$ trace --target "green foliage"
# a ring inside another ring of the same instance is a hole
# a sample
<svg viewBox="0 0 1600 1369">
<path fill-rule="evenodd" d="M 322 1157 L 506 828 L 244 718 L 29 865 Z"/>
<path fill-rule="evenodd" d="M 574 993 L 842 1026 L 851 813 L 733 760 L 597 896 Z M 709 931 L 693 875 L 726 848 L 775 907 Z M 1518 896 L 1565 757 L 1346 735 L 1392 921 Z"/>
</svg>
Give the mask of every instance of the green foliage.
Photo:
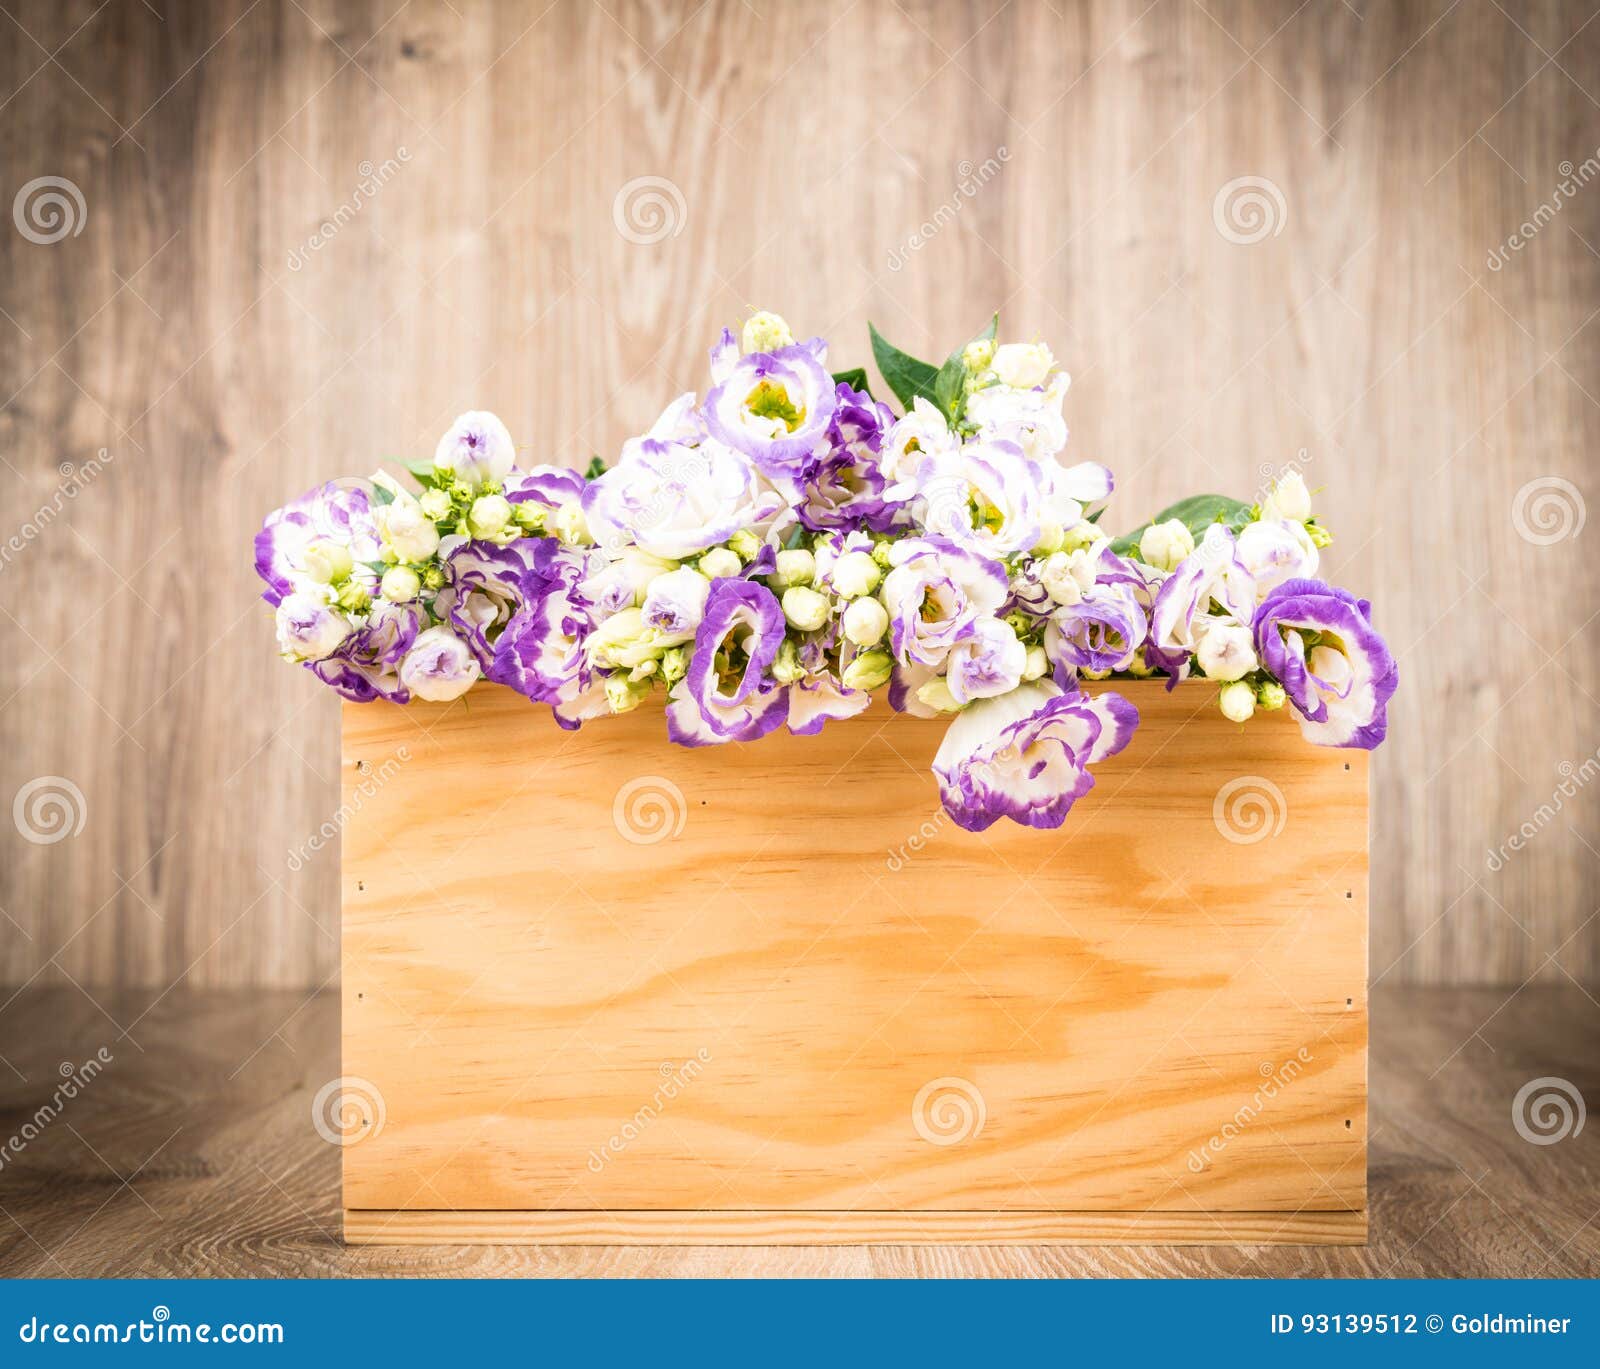
<svg viewBox="0 0 1600 1369">
<path fill-rule="evenodd" d="M 858 367 L 832 373 L 832 377 L 836 384 L 842 383 L 847 385 L 854 390 L 871 395 L 868 382 L 868 377 L 865 368 Z"/>
<path fill-rule="evenodd" d="M 994 314 L 985 329 L 954 350 L 937 373 L 934 383 L 934 402 L 953 427 L 960 418 L 964 405 L 967 373 L 963 358 L 966 347 L 974 342 L 995 340 L 999 315 Z"/>
<path fill-rule="evenodd" d="M 593 455 L 584 473 L 586 480 L 594 480 L 604 473 L 607 468 L 605 463 L 601 457 Z"/>
<path fill-rule="evenodd" d="M 1197 544 L 1202 540 L 1207 527 L 1215 523 L 1221 523 L 1236 532 L 1251 520 L 1252 506 L 1227 496 L 1215 494 L 1202 494 L 1188 497 L 1168 507 L 1143 524 L 1113 541 L 1112 550 L 1121 556 L 1137 550 L 1141 534 L 1153 524 L 1177 519 L 1187 527 Z"/>
<path fill-rule="evenodd" d="M 874 359 L 885 382 L 900 402 L 905 412 L 910 410 L 917 397 L 934 400 L 934 385 L 939 369 L 898 349 L 886 341 L 870 322 L 869 331 Z"/>
</svg>

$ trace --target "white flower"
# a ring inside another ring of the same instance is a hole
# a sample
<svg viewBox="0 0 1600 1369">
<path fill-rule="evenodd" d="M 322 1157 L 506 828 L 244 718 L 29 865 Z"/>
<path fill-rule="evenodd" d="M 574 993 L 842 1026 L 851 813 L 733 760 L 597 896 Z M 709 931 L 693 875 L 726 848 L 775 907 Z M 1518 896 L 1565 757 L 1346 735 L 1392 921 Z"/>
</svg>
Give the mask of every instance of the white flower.
<svg viewBox="0 0 1600 1369">
<path fill-rule="evenodd" d="M 741 338 L 741 349 L 745 354 L 758 353 L 769 353 L 794 344 L 795 340 L 789 326 L 781 316 L 765 311 L 754 314 L 743 326 Z"/>
<path fill-rule="evenodd" d="M 1054 552 L 1042 562 L 1040 569 L 1040 579 L 1046 591 L 1054 602 L 1061 605 L 1076 605 L 1094 587 L 1100 572 L 1104 539 L 1069 552 Z"/>
<path fill-rule="evenodd" d="M 1181 520 L 1175 518 L 1146 528 L 1140 537 L 1139 550 L 1141 558 L 1147 563 L 1167 572 L 1176 569 L 1180 562 L 1194 550 L 1195 544 L 1191 532 Z"/>
<path fill-rule="evenodd" d="M 553 520 L 553 528 L 562 545 L 570 547 L 592 544 L 593 540 L 581 503 L 572 500 L 560 506 Z"/>
<path fill-rule="evenodd" d="M 1048 346 L 1041 344 L 1009 343 L 996 347 L 991 366 L 1003 384 L 1019 389 L 1031 389 L 1043 383 L 1056 362 Z"/>
<path fill-rule="evenodd" d="M 1027 664 L 1027 651 L 1010 624 L 1002 619 L 988 618 L 979 620 L 972 635 L 956 643 L 948 654 L 944 679 L 951 696 L 962 705 L 979 698 L 993 697 L 1010 692 L 1020 683 Z"/>
<path fill-rule="evenodd" d="M 480 665 L 468 644 L 442 625 L 425 630 L 419 634 L 399 666 L 400 683 L 418 698 L 433 702 L 447 702 L 463 695 L 480 676 Z"/>
<path fill-rule="evenodd" d="M 1267 520 L 1281 518 L 1302 523 L 1311 516 L 1311 495 L 1299 471 L 1290 471 L 1279 479 L 1273 490 L 1262 504 L 1262 519 Z"/>
<path fill-rule="evenodd" d="M 797 548 L 779 551 L 776 556 L 776 567 L 774 579 L 780 587 L 790 587 L 810 585 L 815 578 L 816 564 L 812 552 Z"/>
<path fill-rule="evenodd" d="M 428 518 L 416 498 L 402 491 L 389 505 L 380 505 L 375 512 L 375 518 L 384 541 L 400 562 L 425 563 L 439 548 L 440 535 L 432 520 Z"/>
<path fill-rule="evenodd" d="M 813 631 L 822 627 L 828 620 L 830 608 L 828 598 L 812 589 L 804 587 L 794 587 L 785 590 L 781 600 L 784 616 L 791 625 L 802 631 Z"/>
<path fill-rule="evenodd" d="M 1239 533 L 1236 542 L 1236 557 L 1254 577 L 1258 599 L 1264 599 L 1273 588 L 1289 579 L 1316 577 L 1320 558 L 1317 548 L 1304 523 L 1279 518 L 1247 524 Z"/>
<path fill-rule="evenodd" d="M 666 648 L 679 644 L 681 637 L 668 637 L 646 623 L 641 608 L 626 608 L 606 619 L 587 639 L 587 649 L 594 665 L 631 670 L 649 660 L 656 660 Z"/>
<path fill-rule="evenodd" d="M 380 587 L 383 598 L 395 603 L 403 603 L 415 600 L 420 591 L 421 585 L 420 578 L 414 570 L 404 566 L 395 566 L 386 571 L 382 578 Z"/>
<path fill-rule="evenodd" d="M 694 567 L 682 567 L 652 579 L 645 595 L 642 611 L 644 625 L 677 642 L 685 642 L 692 638 L 701 621 L 711 586 L 710 580 Z"/>
<path fill-rule="evenodd" d="M 971 373 L 978 374 L 990 368 L 994 359 L 996 346 L 992 338 L 982 338 L 970 342 L 963 348 L 962 357 L 963 366 Z"/>
<path fill-rule="evenodd" d="M 858 646 L 867 647 L 879 642 L 887 630 L 889 622 L 888 612 L 876 598 L 860 597 L 851 602 L 843 615 L 842 628 L 847 639 Z"/>
<path fill-rule="evenodd" d="M 502 481 L 515 462 L 515 447 L 509 431 L 501 420 L 491 412 L 473 411 L 461 415 L 441 439 L 435 453 L 434 466 L 437 471 L 451 473 L 457 479 L 473 485 Z"/>
<path fill-rule="evenodd" d="M 853 599 L 871 593 L 881 581 L 882 570 L 869 552 L 855 550 L 844 553 L 833 565 L 830 577 L 832 588 L 842 596 Z"/>
<path fill-rule="evenodd" d="M 928 534 L 947 538 L 974 551 L 998 559 L 1032 547 L 1039 540 L 1043 473 L 1038 464 L 1027 459 L 1015 443 L 1002 439 L 979 438 L 953 451 L 930 458 L 919 467 L 916 480 L 891 487 L 890 498 L 913 496 L 913 513 Z"/>
<path fill-rule="evenodd" d="M 286 595 L 276 609 L 277 642 L 281 653 L 291 661 L 320 661 L 336 650 L 352 632 L 352 625 L 344 615 L 331 608 L 320 598 L 304 591 Z"/>
<path fill-rule="evenodd" d="M 1208 678 L 1221 681 L 1237 681 L 1258 667 L 1250 626 L 1226 618 L 1213 618 L 1201 625 L 1197 624 L 1199 638 L 1196 653 L 1197 663 Z"/>
<path fill-rule="evenodd" d="M 926 459 L 955 450 L 959 440 L 951 432 L 942 413 L 925 398 L 917 397 L 909 412 L 892 426 L 883 442 L 879 460 L 880 468 L 885 478 L 893 482 L 914 479 Z"/>
<path fill-rule="evenodd" d="M 1023 681 L 1032 681 L 1040 679 L 1050 671 L 1050 663 L 1046 652 L 1042 645 L 1035 644 L 1027 649 L 1026 661 L 1022 674 Z"/>
<path fill-rule="evenodd" d="M 973 392 L 967 400 L 965 420 L 979 428 L 981 436 L 1006 439 L 1017 443 L 1030 460 L 1042 463 L 1053 460 L 1066 443 L 1069 432 L 1061 412 L 1069 377 L 1058 373 L 1043 390 L 1015 389 L 1002 385 L 992 385 Z"/>
<path fill-rule="evenodd" d="M 725 547 L 714 547 L 699 558 L 698 565 L 701 572 L 712 579 L 734 577 L 740 573 L 743 564 L 737 554 Z"/>
<path fill-rule="evenodd" d="M 512 506 L 503 495 L 495 494 L 481 496 L 474 500 L 468 514 L 468 528 L 474 538 L 492 541 L 497 540 L 512 522 Z M 512 527 L 513 536 L 519 535 L 518 530 Z"/>
<path fill-rule="evenodd" d="M 1253 714 L 1256 708 L 1255 693 L 1251 686 L 1241 680 L 1226 684 L 1219 692 L 1218 699 L 1220 710 L 1226 718 L 1233 722 L 1242 723 L 1248 720 Z"/>
<path fill-rule="evenodd" d="M 330 584 L 343 579 L 349 574 L 353 566 L 353 561 L 348 547 L 325 538 L 320 538 L 308 544 L 303 557 L 305 572 L 312 581 L 322 584 Z"/>
</svg>

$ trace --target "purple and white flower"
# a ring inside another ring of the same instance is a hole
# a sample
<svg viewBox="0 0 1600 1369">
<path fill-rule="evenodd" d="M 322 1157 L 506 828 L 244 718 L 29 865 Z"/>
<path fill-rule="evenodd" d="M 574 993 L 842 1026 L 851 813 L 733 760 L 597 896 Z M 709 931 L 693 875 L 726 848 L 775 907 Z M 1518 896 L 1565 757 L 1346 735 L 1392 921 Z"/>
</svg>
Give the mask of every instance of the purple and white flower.
<svg viewBox="0 0 1600 1369">
<path fill-rule="evenodd" d="M 914 482 L 925 461 L 952 452 L 960 445 L 958 437 L 952 433 L 943 414 L 928 399 L 917 397 L 908 413 L 892 425 L 880 447 L 880 466 L 886 478 L 894 482 Z"/>
<path fill-rule="evenodd" d="M 914 664 L 941 666 L 952 645 L 973 634 L 978 620 L 993 616 L 1007 595 L 1007 577 L 1003 564 L 938 536 L 899 541 L 891 552 L 891 567 L 879 594 L 890 615 L 891 646 L 896 660 L 903 665 Z"/>
<path fill-rule="evenodd" d="M 767 476 L 792 482 L 800 479 L 814 454 L 825 441 L 837 407 L 835 383 L 824 368 L 825 350 L 818 340 L 769 352 L 740 357 L 706 397 L 704 417 L 711 436 L 748 457 Z"/>
<path fill-rule="evenodd" d="M 558 706 L 570 704 L 593 685 L 595 674 L 586 656 L 586 640 L 594 624 L 591 604 L 580 589 L 605 561 L 598 551 L 561 548 L 553 551 L 542 565 L 540 581 L 532 595 L 505 625 L 495 643 L 494 660 L 485 675 L 492 681 L 507 685 L 534 701 Z"/>
<path fill-rule="evenodd" d="M 1063 400 L 1070 381 L 1064 373 L 1058 373 L 1040 388 L 1017 388 L 1003 384 L 979 388 L 968 397 L 965 412 L 966 420 L 988 434 L 1014 441 L 1030 459 L 1041 464 L 1052 461 L 1067 443 L 1068 429 L 1061 412 Z"/>
<path fill-rule="evenodd" d="M 353 631 L 353 626 L 346 616 L 316 594 L 295 592 L 287 595 L 277 604 L 276 619 L 277 642 L 281 654 L 290 661 L 317 661 L 329 656 L 340 647 Z"/>
<path fill-rule="evenodd" d="M 951 696 L 957 703 L 962 704 L 1007 693 L 1020 684 L 1027 661 L 1027 649 L 1011 626 L 1002 619 L 986 618 L 978 621 L 972 634 L 958 642 L 951 648 L 946 660 L 945 681 Z"/>
<path fill-rule="evenodd" d="M 1041 468 L 1023 455 L 1021 448 L 1009 440 L 976 440 L 922 463 L 913 481 L 891 487 L 889 496 L 898 499 L 910 498 L 912 516 L 927 534 L 946 538 L 959 546 L 998 559 L 1032 548 L 1040 538 L 1043 497 Z"/>
<path fill-rule="evenodd" d="M 1319 564 L 1319 552 L 1303 523 L 1280 519 L 1271 521 L 1263 520 L 1248 524 L 1237 534 L 1236 549 L 1238 560 L 1251 573 L 1258 598 L 1263 598 L 1273 589 L 1289 579 L 1315 579 Z"/>
<path fill-rule="evenodd" d="M 1060 679 L 1079 670 L 1095 672 L 1127 669 L 1145 636 L 1147 620 L 1135 589 L 1128 581 L 1097 582 L 1074 603 L 1061 604 L 1054 610 L 1044 633 L 1044 648 Z"/>
<path fill-rule="evenodd" d="M 683 567 L 655 577 L 650 584 L 643 603 L 641 616 L 644 626 L 656 632 L 664 643 L 676 644 L 690 640 L 695 634 L 703 618 L 712 583 L 707 577 L 692 567 Z"/>
<path fill-rule="evenodd" d="M 802 524 L 813 531 L 868 528 L 886 532 L 899 518 L 900 507 L 886 496 L 888 481 L 881 470 L 879 456 L 885 433 L 894 421 L 890 409 L 842 383 L 836 389 L 838 406 L 828 434 L 828 445 L 797 480 L 799 496 L 795 510 Z"/>
<path fill-rule="evenodd" d="M 556 548 L 547 539 L 524 539 L 507 545 L 461 540 L 442 556 L 442 567 L 449 582 L 434 599 L 435 616 L 448 622 L 458 636 L 467 641 L 485 672 L 493 665 L 496 639 L 515 613 L 544 587 L 543 575 Z"/>
<path fill-rule="evenodd" d="M 669 739 L 683 746 L 699 746 L 760 738 L 783 724 L 788 714 L 787 691 L 769 673 L 785 634 L 785 621 L 779 602 L 766 587 L 746 580 L 720 579 L 712 583 L 686 675 L 671 688 L 667 713 Z"/>
<path fill-rule="evenodd" d="M 1138 724 L 1137 710 L 1118 694 L 1066 693 L 1049 681 L 1021 685 L 1007 694 L 970 705 L 953 719 L 932 763 L 945 809 L 960 827 L 982 832 L 1003 816 L 1033 828 L 1059 828 L 1073 804 L 1094 786 L 1089 766 L 1123 750 Z"/>
<path fill-rule="evenodd" d="M 399 666 L 399 681 L 414 697 L 433 702 L 448 702 L 463 695 L 481 675 L 481 668 L 469 644 L 441 624 L 419 633 Z"/>
<path fill-rule="evenodd" d="M 475 486 L 503 481 L 515 463 L 515 446 L 507 426 L 493 413 L 472 410 L 459 416 L 440 440 L 434 456 L 434 471 Z"/>
<path fill-rule="evenodd" d="M 814 735 L 820 732 L 825 723 L 857 715 L 869 706 L 871 697 L 868 691 L 843 687 L 831 674 L 800 680 L 788 688 L 788 704 L 787 723 L 790 732 L 796 735 Z"/>
<path fill-rule="evenodd" d="M 410 701 L 410 691 L 400 682 L 398 667 L 425 625 L 426 617 L 419 606 L 379 602 L 373 605 L 362 627 L 350 636 L 333 655 L 307 665 L 312 672 L 343 696 L 359 703 L 382 698 L 402 705 Z"/>
<path fill-rule="evenodd" d="M 530 505 L 554 512 L 573 504 L 580 504 L 587 484 L 582 472 L 565 467 L 543 464 L 524 470 L 511 470 L 503 480 L 504 497 L 514 505 Z"/>
<path fill-rule="evenodd" d="M 660 558 L 683 560 L 718 544 L 744 529 L 764 534 L 786 503 L 763 479 L 747 456 L 715 441 L 692 446 L 679 442 L 645 438 L 633 445 L 616 465 L 587 485 L 582 505 L 592 536 L 614 559 L 630 544 Z"/>
<path fill-rule="evenodd" d="M 1386 708 L 1397 687 L 1399 670 L 1386 644 L 1370 622 L 1370 603 L 1343 590 L 1313 579 L 1290 580 L 1274 589 L 1258 607 L 1254 621 L 1256 648 L 1263 665 L 1282 685 L 1300 716 L 1302 733 L 1315 744 L 1371 749 L 1383 741 L 1387 730 Z"/>
<path fill-rule="evenodd" d="M 1220 524 L 1210 525 L 1200 545 L 1163 581 L 1155 597 L 1151 612 L 1150 639 L 1158 650 L 1175 655 L 1191 656 L 1198 644 L 1198 631 L 1215 612 L 1214 603 L 1228 616 L 1240 622 L 1251 622 L 1255 614 L 1256 593 L 1254 577 L 1238 555 L 1234 534 Z"/>
<path fill-rule="evenodd" d="M 298 497 L 266 518 L 254 541 L 256 571 L 267 587 L 262 597 L 275 608 L 285 596 L 318 580 L 310 569 L 311 550 L 318 542 L 330 542 L 347 550 L 359 572 L 365 563 L 377 561 L 382 549 L 374 516 L 369 482 L 358 480 L 331 481 Z"/>
</svg>

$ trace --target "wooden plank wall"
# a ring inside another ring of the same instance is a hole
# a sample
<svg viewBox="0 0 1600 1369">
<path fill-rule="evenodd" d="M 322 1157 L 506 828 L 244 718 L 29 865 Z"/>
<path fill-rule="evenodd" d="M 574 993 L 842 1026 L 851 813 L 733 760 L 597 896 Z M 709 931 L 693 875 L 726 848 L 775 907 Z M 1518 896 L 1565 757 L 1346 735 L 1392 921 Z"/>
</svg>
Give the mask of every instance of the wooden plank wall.
<svg viewBox="0 0 1600 1369">
<path fill-rule="evenodd" d="M 7 205 L 36 177 L 65 177 L 82 196 L 64 238 L 47 219 L 0 225 L 0 435 L 6 535 L 24 539 L 0 561 L 0 800 L 56 776 L 83 827 L 52 845 L 0 831 L 0 982 L 319 986 L 337 973 L 335 862 L 287 858 L 337 807 L 338 704 L 276 661 L 248 545 L 262 512 L 317 480 L 429 452 L 440 428 L 465 407 L 495 408 L 540 458 L 581 462 L 641 428 L 674 393 L 701 384 L 715 327 L 761 305 L 835 338 L 841 364 L 863 361 L 868 317 L 908 348 L 937 352 L 999 304 L 1008 335 L 1048 338 L 1076 377 L 1069 403 L 1076 450 L 1119 471 L 1118 524 L 1196 486 L 1252 493 L 1264 475 L 1299 462 L 1338 536 L 1329 569 L 1372 598 L 1403 663 L 1392 744 L 1374 764 L 1373 975 L 1388 982 L 1594 981 L 1600 964 L 1594 897 L 1600 797 L 1577 783 L 1600 743 L 1592 531 L 1580 532 L 1600 433 L 1600 187 L 1584 183 L 1543 213 L 1600 147 L 1600 28 L 1591 5 L 1151 0 L 947 4 L 924 0 L 483 3 L 479 0 L 6 1 L 0 26 L 0 166 Z M 1219 191 L 1246 176 L 1265 180 L 1256 220 Z M 1534 233 L 1491 269 L 1489 255 L 1537 214 Z M 1527 848 L 1489 859 L 1527 821 Z M 653 192 L 666 221 L 628 214 Z"/>
</svg>

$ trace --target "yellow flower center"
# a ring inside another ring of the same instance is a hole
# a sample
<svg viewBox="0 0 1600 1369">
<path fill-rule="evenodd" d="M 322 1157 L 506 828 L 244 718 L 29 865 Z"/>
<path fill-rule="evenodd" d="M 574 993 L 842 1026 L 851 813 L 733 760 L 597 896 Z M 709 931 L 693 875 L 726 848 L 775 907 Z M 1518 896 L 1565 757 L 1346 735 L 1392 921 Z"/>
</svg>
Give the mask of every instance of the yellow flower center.
<svg viewBox="0 0 1600 1369">
<path fill-rule="evenodd" d="M 805 421 L 805 408 L 797 408 L 791 400 L 785 387 L 764 378 L 747 396 L 745 406 L 752 415 L 759 417 L 776 418 L 783 422 L 790 433 L 796 431 Z"/>
</svg>

